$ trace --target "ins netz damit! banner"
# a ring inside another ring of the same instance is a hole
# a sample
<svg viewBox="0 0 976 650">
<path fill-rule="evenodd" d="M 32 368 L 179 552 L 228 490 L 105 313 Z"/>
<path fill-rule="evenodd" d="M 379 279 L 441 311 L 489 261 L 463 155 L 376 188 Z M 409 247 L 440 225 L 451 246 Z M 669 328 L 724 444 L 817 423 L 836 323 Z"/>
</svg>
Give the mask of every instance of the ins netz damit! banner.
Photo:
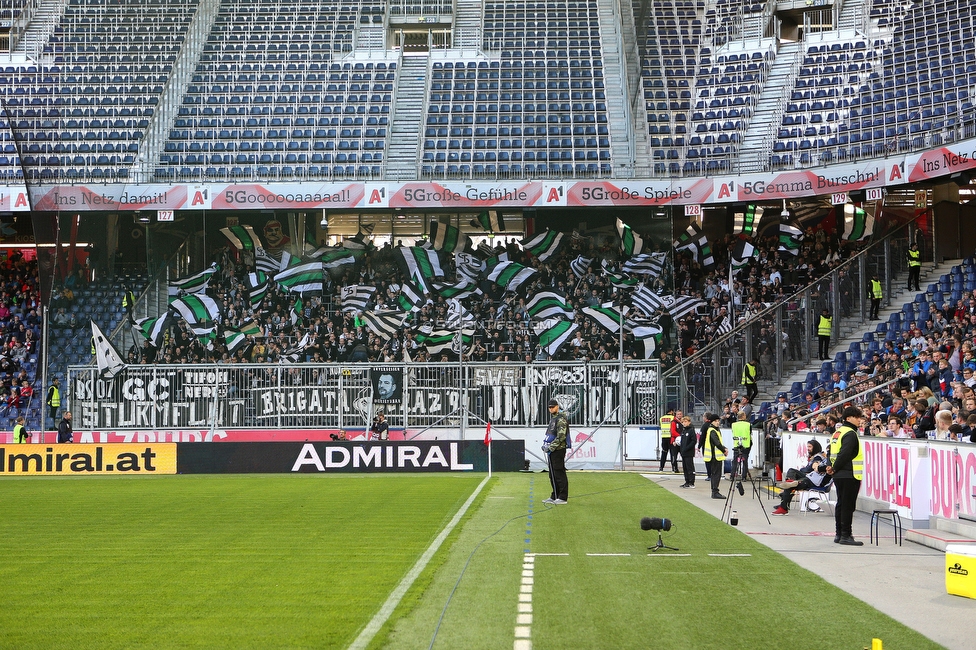
<svg viewBox="0 0 976 650">
<path fill-rule="evenodd" d="M 354 442 L 264 443 L 222 443 L 218 444 L 178 443 L 178 473 L 301 473 L 390 472 L 442 472 L 487 471 L 487 448 L 481 440 L 476 441 Z M 524 468 L 524 440 L 506 440 L 492 443 L 492 462 L 494 471 L 518 471 Z"/>
<path fill-rule="evenodd" d="M 104 444 L 92 445 L 56 444 L 52 445 L 18 444 L 0 446 L 0 475 L 96 475 L 115 474 L 128 475 L 175 474 L 177 465 L 177 445 L 173 443 L 157 444 Z"/>
</svg>

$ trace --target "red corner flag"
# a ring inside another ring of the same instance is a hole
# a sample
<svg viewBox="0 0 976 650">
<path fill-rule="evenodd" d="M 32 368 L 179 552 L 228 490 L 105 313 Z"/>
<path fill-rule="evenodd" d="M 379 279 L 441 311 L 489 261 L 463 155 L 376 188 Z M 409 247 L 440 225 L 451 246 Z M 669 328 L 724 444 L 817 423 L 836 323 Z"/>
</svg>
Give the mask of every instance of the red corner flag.
<svg viewBox="0 0 976 650">
<path fill-rule="evenodd" d="M 486 432 L 484 440 L 484 445 L 491 445 L 491 424 L 492 423 L 488 422 L 486 428 Z"/>
</svg>

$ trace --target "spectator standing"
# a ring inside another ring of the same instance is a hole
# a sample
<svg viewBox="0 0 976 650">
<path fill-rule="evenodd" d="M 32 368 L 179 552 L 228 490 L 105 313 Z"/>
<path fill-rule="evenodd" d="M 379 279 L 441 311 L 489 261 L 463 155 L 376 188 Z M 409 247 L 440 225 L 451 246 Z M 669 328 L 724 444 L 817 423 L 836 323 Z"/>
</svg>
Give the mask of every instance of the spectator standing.
<svg viewBox="0 0 976 650">
<path fill-rule="evenodd" d="M 835 509 L 835 543 L 853 546 L 863 546 L 863 542 L 855 540 L 852 533 L 852 522 L 858 494 L 860 490 L 864 467 L 864 453 L 858 437 L 858 429 L 861 425 L 863 414 L 859 408 L 850 405 L 843 412 L 844 421 L 838 427 L 831 439 L 829 455 L 831 464 L 827 469 L 827 473 L 833 478 L 838 497 Z"/>
<path fill-rule="evenodd" d="M 48 408 L 48 416 L 50 419 L 53 427 L 57 421 L 57 414 L 60 407 L 61 396 L 60 391 L 59 380 L 56 376 L 52 381 L 51 385 L 48 390 L 46 401 Z"/>
<path fill-rule="evenodd" d="M 557 505 L 566 504 L 568 500 L 568 479 L 565 466 L 568 432 L 568 420 L 565 413 L 561 411 L 557 400 L 551 398 L 548 403 L 548 408 L 551 418 L 543 445 L 543 449 L 547 455 L 552 492 L 549 499 L 545 500 L 544 503 Z"/>
<path fill-rule="evenodd" d="M 695 488 L 695 467 L 694 463 L 697 441 L 697 436 L 690 417 L 686 415 L 681 418 L 680 431 L 679 446 L 685 482 L 680 488 Z"/>
<path fill-rule="evenodd" d="M 389 430 L 389 425 L 386 421 L 384 412 L 378 412 L 370 429 L 373 439 L 384 440 L 388 440 Z"/>
<path fill-rule="evenodd" d="M 57 442 L 60 444 L 73 443 L 72 422 L 72 415 L 70 411 L 66 411 L 63 415 L 62 419 L 58 426 L 58 435 Z"/>
</svg>

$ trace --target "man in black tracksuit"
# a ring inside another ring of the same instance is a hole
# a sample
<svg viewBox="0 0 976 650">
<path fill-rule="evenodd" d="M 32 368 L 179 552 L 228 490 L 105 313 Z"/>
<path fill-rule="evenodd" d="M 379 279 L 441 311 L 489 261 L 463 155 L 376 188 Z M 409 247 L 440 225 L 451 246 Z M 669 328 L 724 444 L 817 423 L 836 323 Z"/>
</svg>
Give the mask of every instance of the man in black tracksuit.
<svg viewBox="0 0 976 650">
<path fill-rule="evenodd" d="M 682 460 L 685 482 L 681 487 L 686 488 L 695 488 L 695 466 L 694 462 L 697 445 L 697 435 L 693 426 L 690 416 L 683 416 L 679 428 L 680 435 L 679 442 L 679 450 Z"/>
<path fill-rule="evenodd" d="M 552 492 L 550 498 L 543 503 L 560 505 L 568 502 L 568 479 L 565 464 L 568 434 L 568 420 L 564 412 L 560 411 L 559 402 L 552 398 L 547 405 L 552 418 L 548 427 L 543 445 L 543 449 L 547 454 Z"/>
</svg>

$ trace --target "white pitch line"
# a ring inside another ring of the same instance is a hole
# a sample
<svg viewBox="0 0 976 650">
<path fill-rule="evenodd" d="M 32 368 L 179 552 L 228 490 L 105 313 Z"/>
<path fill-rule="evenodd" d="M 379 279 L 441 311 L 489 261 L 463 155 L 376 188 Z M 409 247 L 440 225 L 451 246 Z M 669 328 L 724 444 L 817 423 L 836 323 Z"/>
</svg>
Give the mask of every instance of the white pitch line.
<svg viewBox="0 0 976 650">
<path fill-rule="evenodd" d="M 709 553 L 708 555 L 711 557 L 752 557 L 752 555 L 747 553 L 745 554 L 725 554 Z"/>
<path fill-rule="evenodd" d="M 631 554 L 627 553 L 588 553 L 585 555 L 592 557 L 630 557 Z"/>
<path fill-rule="evenodd" d="M 350 650 L 362 650 L 366 648 L 390 617 L 408 590 L 426 567 L 443 542 L 456 526 L 489 480 L 486 476 L 453 517 L 426 550 L 389 596 L 386 601 L 350 646 Z"/>
<path fill-rule="evenodd" d="M 563 556 L 569 556 L 569 553 L 534 553 L 530 555 L 535 557 L 546 556 L 556 557 Z"/>
<path fill-rule="evenodd" d="M 647 557 L 688 557 L 692 555 L 689 553 L 673 553 L 665 554 L 651 553 L 647 553 Z"/>
</svg>

